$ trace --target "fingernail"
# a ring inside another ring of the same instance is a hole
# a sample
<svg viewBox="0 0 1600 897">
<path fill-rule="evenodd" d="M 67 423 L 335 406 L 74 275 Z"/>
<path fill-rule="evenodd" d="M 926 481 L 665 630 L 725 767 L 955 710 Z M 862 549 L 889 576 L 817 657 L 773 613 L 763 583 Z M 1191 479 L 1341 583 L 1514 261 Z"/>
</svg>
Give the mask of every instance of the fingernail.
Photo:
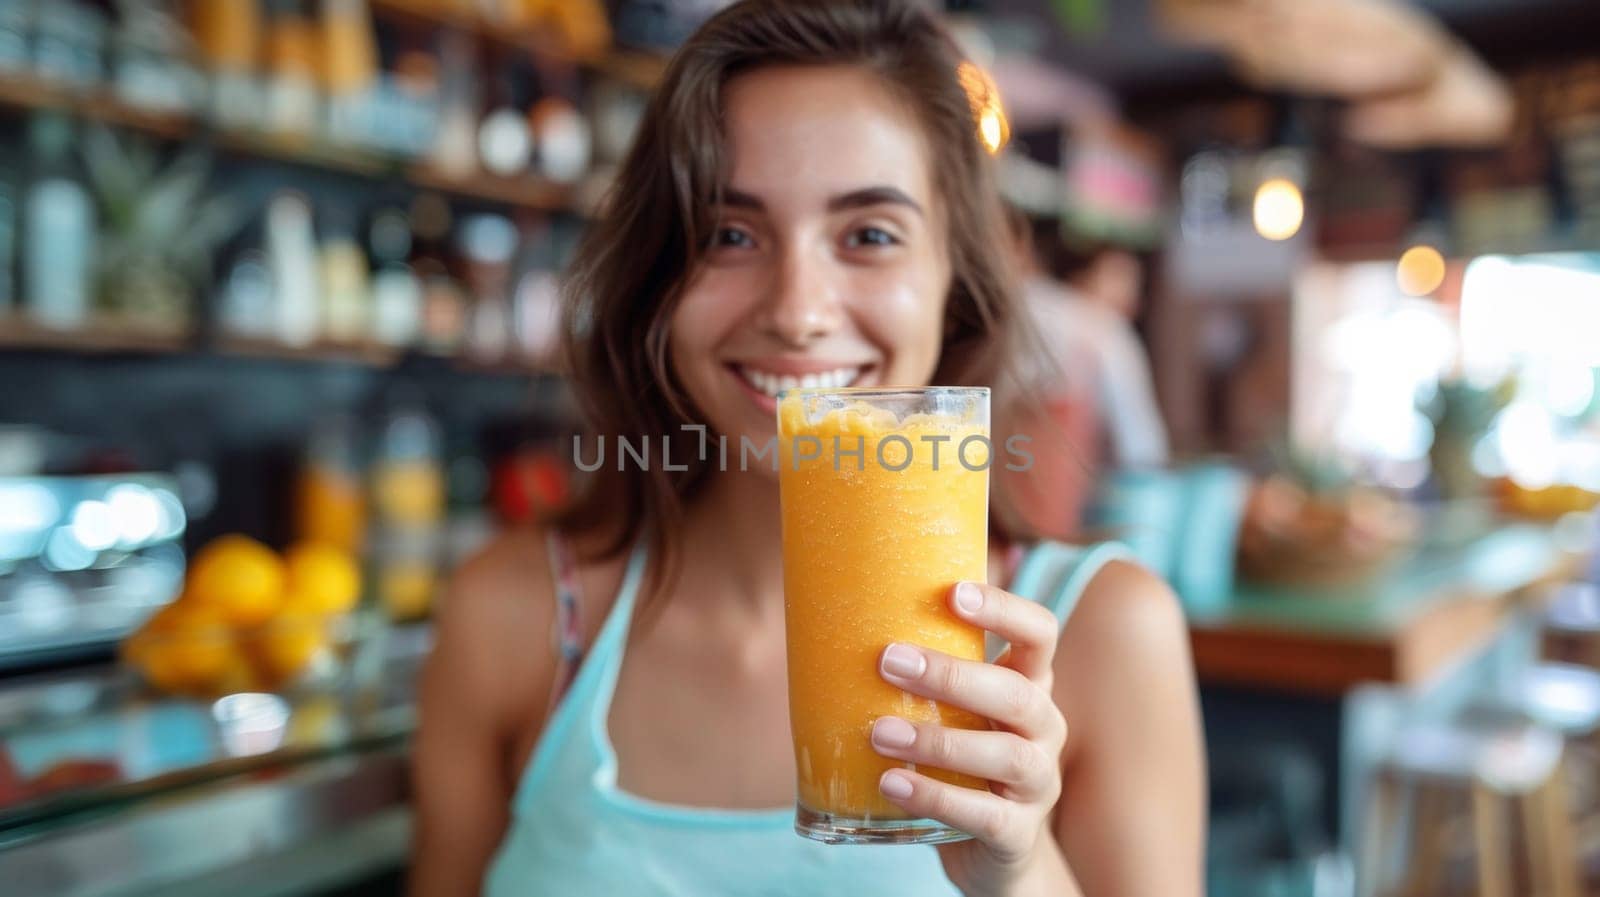
<svg viewBox="0 0 1600 897">
<path fill-rule="evenodd" d="M 912 784 L 908 778 L 892 770 L 884 773 L 880 780 L 880 791 L 885 795 L 893 799 L 905 799 L 911 795 L 913 788 Z"/>
<path fill-rule="evenodd" d="M 926 661 L 922 654 L 913 647 L 897 643 L 889 646 L 884 652 L 881 663 L 884 674 L 908 679 L 918 677 L 925 671 Z"/>
<path fill-rule="evenodd" d="M 876 721 L 872 729 L 871 738 L 876 745 L 888 748 L 899 749 L 908 747 L 914 742 L 916 734 L 915 728 L 908 722 L 896 717 L 882 717 Z"/>
<path fill-rule="evenodd" d="M 983 597 L 980 589 L 975 583 L 963 582 L 957 586 L 955 598 L 956 603 L 963 612 L 969 615 L 974 615 L 981 609 L 983 602 Z"/>
</svg>

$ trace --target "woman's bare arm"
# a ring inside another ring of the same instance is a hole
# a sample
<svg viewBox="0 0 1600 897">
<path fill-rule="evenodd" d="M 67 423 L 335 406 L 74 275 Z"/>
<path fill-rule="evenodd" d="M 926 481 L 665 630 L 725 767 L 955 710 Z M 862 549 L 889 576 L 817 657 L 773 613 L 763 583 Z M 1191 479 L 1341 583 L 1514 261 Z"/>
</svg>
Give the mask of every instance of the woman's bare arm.
<svg viewBox="0 0 1600 897">
<path fill-rule="evenodd" d="M 1205 769 L 1202 731 L 1185 619 L 1167 584 L 1138 566 L 1117 562 L 1095 576 L 1065 628 L 1055 659 L 1055 695 L 1070 728 L 1065 755 L 1062 796 L 1056 810 L 1055 834 L 1083 894 L 1134 897 L 1196 897 L 1204 892 Z"/>
<path fill-rule="evenodd" d="M 556 665 L 552 646 L 553 594 L 542 538 L 524 533 L 505 537 L 462 567 L 453 579 L 437 616 L 435 646 L 422 675 L 420 702 L 421 721 L 412 761 L 416 820 L 410 888 L 411 897 L 454 897 L 479 893 L 486 869 L 506 831 L 516 778 L 516 748 L 540 722 Z"/>
</svg>

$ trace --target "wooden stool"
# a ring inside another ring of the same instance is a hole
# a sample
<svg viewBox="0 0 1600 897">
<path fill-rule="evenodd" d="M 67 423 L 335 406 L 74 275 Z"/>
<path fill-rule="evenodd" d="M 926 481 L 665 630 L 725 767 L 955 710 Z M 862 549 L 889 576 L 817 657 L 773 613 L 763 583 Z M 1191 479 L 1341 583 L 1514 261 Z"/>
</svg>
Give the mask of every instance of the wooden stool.
<svg viewBox="0 0 1600 897">
<path fill-rule="evenodd" d="M 1572 850 L 1572 829 L 1562 790 L 1562 736 L 1544 727 L 1529 725 L 1477 728 L 1454 724 L 1435 724 L 1403 730 L 1371 780 L 1359 867 L 1363 894 L 1396 894 L 1408 897 L 1430 897 L 1438 893 L 1449 854 L 1448 831 L 1453 804 L 1466 806 L 1470 815 L 1472 848 L 1480 897 L 1580 897 L 1578 868 Z M 1514 890 L 1512 815 L 1506 811 L 1515 805 L 1532 878 L 1532 891 Z M 1389 889 L 1387 851 L 1396 847 L 1413 851 L 1404 881 L 1398 890 Z M 1409 826 L 1400 825 L 1407 802 L 1411 810 Z"/>
</svg>

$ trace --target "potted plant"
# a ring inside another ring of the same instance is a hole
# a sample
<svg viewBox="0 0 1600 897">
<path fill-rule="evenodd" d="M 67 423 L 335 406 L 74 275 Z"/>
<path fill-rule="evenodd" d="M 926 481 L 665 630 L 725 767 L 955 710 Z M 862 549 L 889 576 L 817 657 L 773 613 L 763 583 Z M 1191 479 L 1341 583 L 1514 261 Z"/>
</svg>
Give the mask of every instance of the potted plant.
<svg viewBox="0 0 1600 897">
<path fill-rule="evenodd" d="M 186 332 L 192 323 L 195 298 L 211 277 L 211 262 L 217 250 L 242 222 L 239 208 L 230 197 L 206 192 L 212 168 L 207 153 L 189 147 L 164 167 L 156 150 L 147 143 L 123 140 L 105 128 L 89 128 L 82 147 L 91 189 L 100 208 L 102 226 L 95 265 L 96 299 L 102 311 L 132 327 L 169 334 Z"/>
</svg>

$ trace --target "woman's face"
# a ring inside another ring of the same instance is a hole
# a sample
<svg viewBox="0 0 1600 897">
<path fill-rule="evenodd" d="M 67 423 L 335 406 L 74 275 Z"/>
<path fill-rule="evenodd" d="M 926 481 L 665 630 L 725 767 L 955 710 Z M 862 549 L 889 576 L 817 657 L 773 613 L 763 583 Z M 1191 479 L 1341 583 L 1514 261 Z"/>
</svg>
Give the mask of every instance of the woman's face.
<svg viewBox="0 0 1600 897">
<path fill-rule="evenodd" d="M 780 389 L 798 386 L 927 386 L 938 361 L 951 271 L 946 256 L 944 212 L 934 193 L 927 146 L 912 113 L 870 73 L 854 67 L 771 67 L 739 75 L 723 91 L 730 174 L 713 239 L 699 271 L 694 272 L 671 322 L 670 359 L 684 388 L 711 425 L 735 446 L 742 435 L 763 444 L 775 431 L 775 397 Z"/>
</svg>

